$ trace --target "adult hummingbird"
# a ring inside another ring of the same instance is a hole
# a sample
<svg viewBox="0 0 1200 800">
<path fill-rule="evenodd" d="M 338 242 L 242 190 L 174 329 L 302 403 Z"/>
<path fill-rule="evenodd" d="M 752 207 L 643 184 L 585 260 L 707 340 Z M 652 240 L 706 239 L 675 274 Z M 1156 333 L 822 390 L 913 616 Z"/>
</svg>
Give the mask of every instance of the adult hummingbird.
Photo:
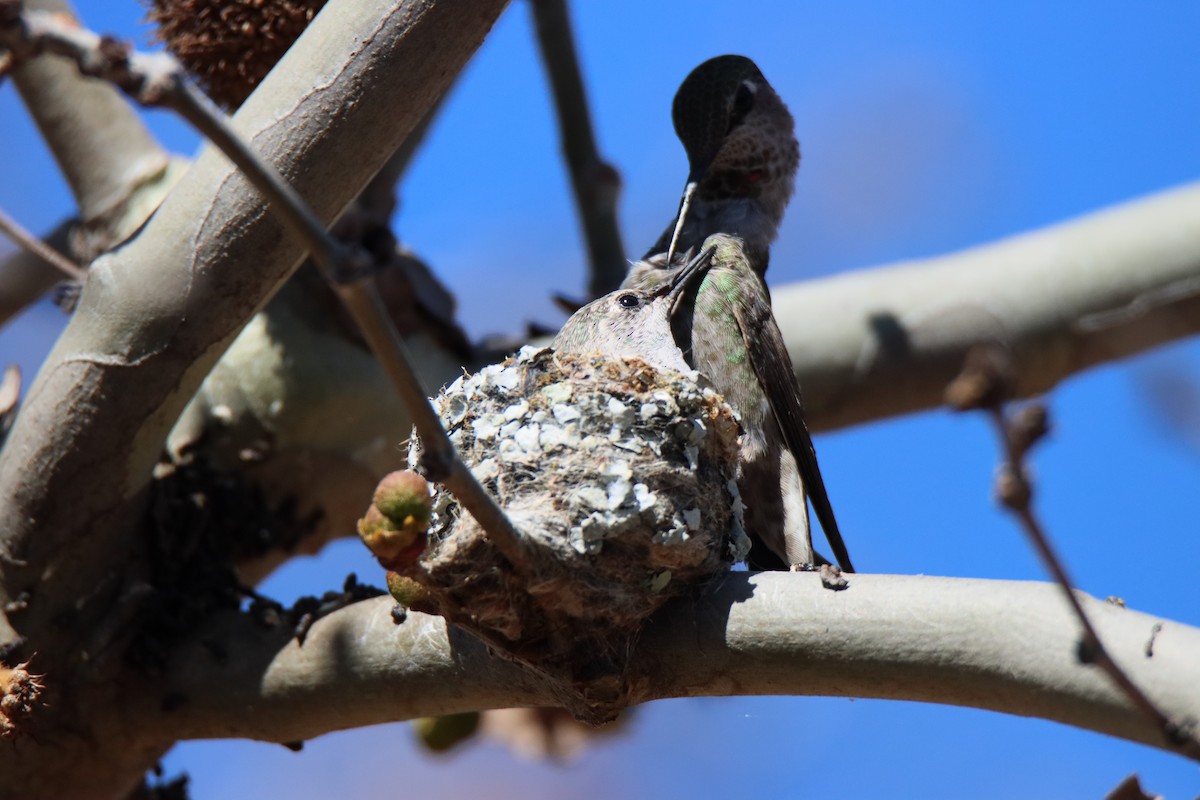
<svg viewBox="0 0 1200 800">
<path fill-rule="evenodd" d="M 672 315 L 673 337 L 689 363 L 693 364 L 740 414 L 743 429 L 739 457 L 739 485 L 745 508 L 747 530 L 755 542 L 748 561 L 758 568 L 812 567 L 815 563 L 804 493 L 806 489 L 839 566 L 848 573 L 854 570 L 843 541 L 818 466 L 815 450 L 805 423 L 799 386 L 781 333 L 773 315 L 768 294 L 740 238 L 721 233 L 707 237 L 689 268 L 676 271 L 689 277 L 672 279 L 679 295 Z M 701 279 L 691 277 L 698 271 L 705 273 Z"/>
<path fill-rule="evenodd" d="M 769 294 L 763 277 L 769 261 L 769 250 L 793 190 L 800 157 L 792 116 L 755 64 L 744 56 L 726 55 L 705 61 L 688 75 L 675 96 L 672 112 L 676 132 L 688 156 L 689 174 L 677 218 L 640 261 L 634 264 L 622 286 L 646 287 L 670 280 L 676 269 L 675 251 L 691 252 L 712 234 L 735 234 L 741 242 L 722 241 L 718 260 L 722 265 L 695 296 L 695 303 L 707 302 L 674 319 L 689 360 L 743 416 L 742 493 L 747 506 L 747 522 L 756 542 L 748 560 L 754 567 L 781 569 L 814 563 L 805 486 L 842 568 L 852 571 L 817 465 L 786 348 L 770 310 Z M 757 342 L 738 346 L 738 342 L 757 332 Z M 730 357 L 731 353 L 742 353 L 742 362 Z"/>
</svg>

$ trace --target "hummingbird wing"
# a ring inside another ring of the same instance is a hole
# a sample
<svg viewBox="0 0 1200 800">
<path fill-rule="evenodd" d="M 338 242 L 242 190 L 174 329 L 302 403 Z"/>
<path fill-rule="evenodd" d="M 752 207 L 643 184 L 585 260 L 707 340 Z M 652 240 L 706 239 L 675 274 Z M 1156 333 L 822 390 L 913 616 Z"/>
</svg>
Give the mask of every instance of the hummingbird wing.
<svg viewBox="0 0 1200 800">
<path fill-rule="evenodd" d="M 805 422 L 799 386 L 787 354 L 786 345 L 768 304 L 736 303 L 734 312 L 754 371 L 765 393 L 788 448 L 795 458 L 805 487 L 837 562 L 844 572 L 854 572 L 848 551 L 841 536 L 818 464 L 814 446 Z"/>
</svg>

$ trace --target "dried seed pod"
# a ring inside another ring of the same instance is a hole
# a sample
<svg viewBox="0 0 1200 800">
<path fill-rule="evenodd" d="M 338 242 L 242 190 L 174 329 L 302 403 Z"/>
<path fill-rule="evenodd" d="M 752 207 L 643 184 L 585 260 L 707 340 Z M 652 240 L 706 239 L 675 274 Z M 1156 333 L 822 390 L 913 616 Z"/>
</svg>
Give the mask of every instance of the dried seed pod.
<svg viewBox="0 0 1200 800">
<path fill-rule="evenodd" d="M 199 81 L 215 102 L 227 108 L 238 108 L 309 24 L 327 0 L 280 0 L 228 3 L 209 0 L 152 0 L 148 18 L 157 28 L 156 37 Z"/>
</svg>

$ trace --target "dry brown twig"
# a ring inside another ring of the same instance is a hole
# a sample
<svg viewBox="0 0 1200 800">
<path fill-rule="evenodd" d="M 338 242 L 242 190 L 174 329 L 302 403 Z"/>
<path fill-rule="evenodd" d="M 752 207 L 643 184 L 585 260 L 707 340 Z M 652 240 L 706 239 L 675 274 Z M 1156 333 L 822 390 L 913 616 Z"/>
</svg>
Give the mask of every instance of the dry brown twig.
<svg viewBox="0 0 1200 800">
<path fill-rule="evenodd" d="M 433 480 L 444 483 L 481 526 L 505 558 L 519 568 L 526 562 L 519 534 L 492 497 L 480 485 L 458 457 L 427 397 L 402 341 L 369 277 L 369 258 L 333 238 L 307 204 L 275 168 L 260 159 L 228 123 L 227 117 L 189 79 L 173 57 L 164 53 L 139 53 L 120 41 L 66 24 L 60 16 L 43 12 L 24 12 L 22 0 L 0 0 L 0 44 L 17 63 L 46 52 L 72 59 L 83 74 L 111 82 L 141 105 L 169 108 L 182 116 L 238 166 L 303 243 L 359 326 L 370 347 L 395 386 L 424 444 L 424 466 Z"/>
<path fill-rule="evenodd" d="M 1174 719 L 1160 709 L 1129 677 L 1113 659 L 1083 608 L 1064 565 L 1052 546 L 1045 529 L 1032 509 L 1033 492 L 1025 462 L 1028 452 L 1049 430 L 1048 415 L 1043 405 L 1034 401 L 1013 413 L 1006 412 L 1006 403 L 1016 394 L 1016 363 L 1011 352 L 1000 344 L 978 345 L 969 351 L 961 373 L 948 385 L 945 395 L 947 404 L 958 411 L 981 410 L 988 414 L 1001 441 L 1004 458 L 997 475 L 995 491 L 1001 504 L 1016 516 L 1042 562 L 1060 587 L 1082 628 L 1083 635 L 1078 654 L 1080 662 L 1098 665 L 1137 709 L 1161 731 L 1165 742 L 1192 758 L 1200 758 L 1200 743 L 1195 734 L 1195 721 Z"/>
<path fill-rule="evenodd" d="M 7 213 L 0 209 L 0 231 L 16 244 L 24 248 L 64 274 L 69 279 L 80 282 L 86 279 L 86 272 L 70 259 L 23 227 Z"/>
</svg>

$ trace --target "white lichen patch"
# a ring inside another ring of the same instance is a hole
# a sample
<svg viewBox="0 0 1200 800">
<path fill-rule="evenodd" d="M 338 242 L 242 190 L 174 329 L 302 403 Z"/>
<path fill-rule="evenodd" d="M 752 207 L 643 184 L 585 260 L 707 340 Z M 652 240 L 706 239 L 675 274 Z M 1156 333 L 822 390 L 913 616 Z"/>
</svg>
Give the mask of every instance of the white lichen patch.
<svg viewBox="0 0 1200 800">
<path fill-rule="evenodd" d="M 634 496 L 638 506 L 639 511 L 644 511 L 652 507 L 657 501 L 657 495 L 653 492 L 643 483 L 638 483 L 633 486 Z"/>
<path fill-rule="evenodd" d="M 528 414 L 530 406 L 528 400 L 522 399 L 520 401 L 504 409 L 502 415 L 505 421 L 510 422 L 519 420 Z"/>
<path fill-rule="evenodd" d="M 484 441 L 488 441 L 495 438 L 504 422 L 503 416 L 499 414 L 491 414 L 484 417 L 479 418 L 473 421 L 472 426 L 476 439 Z"/>
<path fill-rule="evenodd" d="M 568 425 L 578 421 L 581 416 L 581 412 L 577 408 L 561 403 L 556 403 L 552 408 L 552 412 L 557 422 L 562 425 Z"/>
</svg>

